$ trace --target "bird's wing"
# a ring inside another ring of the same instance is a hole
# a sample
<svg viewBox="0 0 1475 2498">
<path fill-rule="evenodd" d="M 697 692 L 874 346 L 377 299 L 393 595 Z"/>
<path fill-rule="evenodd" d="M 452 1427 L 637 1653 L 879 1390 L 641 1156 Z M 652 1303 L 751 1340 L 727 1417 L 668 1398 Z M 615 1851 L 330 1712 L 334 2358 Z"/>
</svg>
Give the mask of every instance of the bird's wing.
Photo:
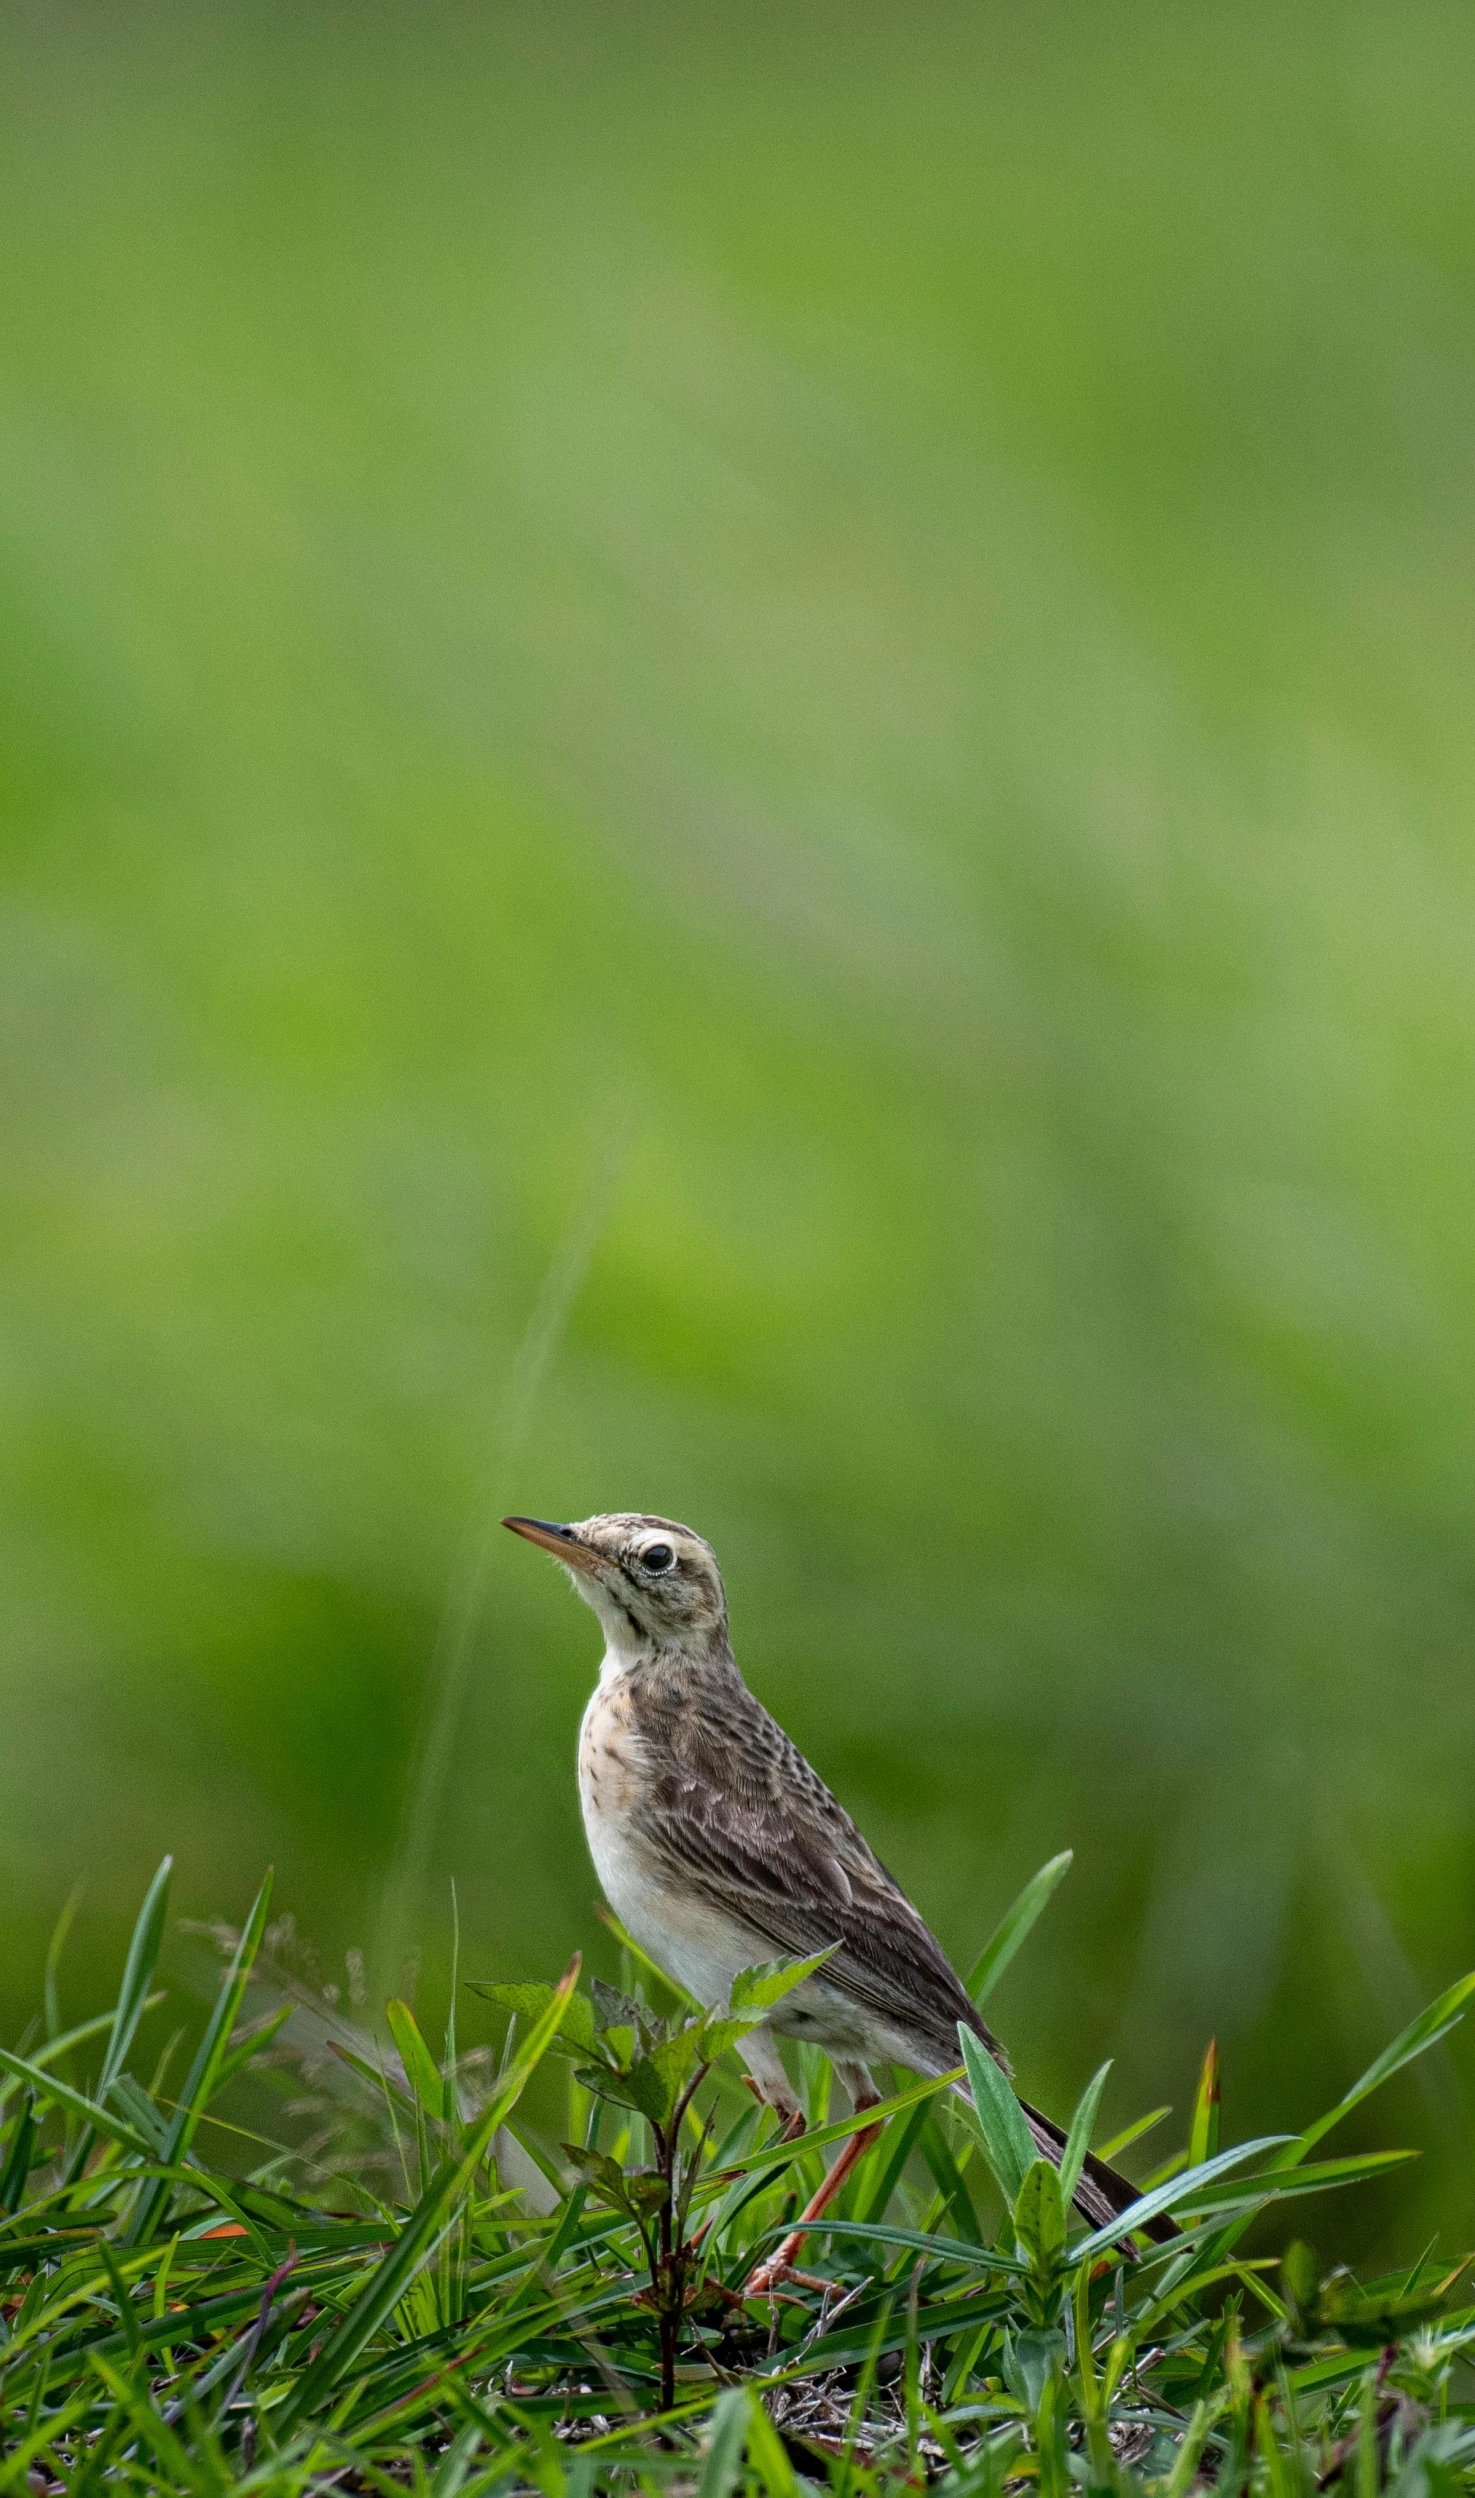
<svg viewBox="0 0 1475 2498">
<path fill-rule="evenodd" d="M 664 1724 L 647 1719 L 645 1753 L 651 1776 L 642 1822 L 644 1834 L 673 1879 L 754 1932 L 776 1953 L 803 1957 L 839 1943 L 824 1978 L 898 2030 L 914 2033 L 946 2064 L 956 2059 L 957 2023 L 963 2020 L 1001 2054 L 930 1931 L 832 1794 L 773 1720 L 743 1687 L 720 1711 L 673 1710 Z"/>
</svg>

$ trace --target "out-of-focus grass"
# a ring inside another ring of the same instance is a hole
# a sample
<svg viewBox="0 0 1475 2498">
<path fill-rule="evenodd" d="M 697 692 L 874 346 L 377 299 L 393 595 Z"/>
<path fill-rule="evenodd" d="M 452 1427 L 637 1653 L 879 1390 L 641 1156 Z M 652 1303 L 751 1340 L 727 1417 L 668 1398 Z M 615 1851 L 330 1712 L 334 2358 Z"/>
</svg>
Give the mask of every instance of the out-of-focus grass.
<svg viewBox="0 0 1475 2498">
<path fill-rule="evenodd" d="M 57 1900 L 87 1864 L 78 1992 L 166 1840 L 199 1908 L 235 1894 L 264 1857 L 326 1952 L 372 1940 L 436 1693 L 465 1666 L 415 1932 L 454 1871 L 478 1961 L 552 1965 L 591 1925 L 569 1759 L 592 1643 L 550 1572 L 480 1539 L 496 1502 L 555 1516 L 639 1504 L 693 1519 L 721 1549 L 744 1663 L 963 1958 L 1050 1847 L 1078 1849 L 1051 1944 L 999 2006 L 1018 2057 L 1062 2099 L 1111 2050 L 1124 2105 L 1184 2093 L 1214 2027 L 1243 2129 L 1299 2088 L 1307 2106 L 1467 1958 L 1475 1896 L 1470 1490 L 1475 1436 L 1470 584 L 1475 280 L 1469 14 L 1454 7 L 1037 8 L 962 11 L 18 11 L 0 39 L 0 746 L 6 857 L 0 988 L 5 1185 L 0 1810 L 9 2000 L 28 2007 Z M 1467 2123 L 1451 2067 L 1401 2113 L 1450 2227 Z"/>
</svg>

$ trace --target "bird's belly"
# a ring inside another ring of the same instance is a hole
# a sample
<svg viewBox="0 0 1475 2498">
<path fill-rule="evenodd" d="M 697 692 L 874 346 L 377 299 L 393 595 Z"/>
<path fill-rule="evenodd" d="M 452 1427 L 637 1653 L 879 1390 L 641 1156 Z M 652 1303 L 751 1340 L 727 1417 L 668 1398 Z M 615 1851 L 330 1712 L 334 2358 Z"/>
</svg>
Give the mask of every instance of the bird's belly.
<svg viewBox="0 0 1475 2498">
<path fill-rule="evenodd" d="M 865 2064 L 887 2059 L 920 2071 L 941 2071 L 945 2068 L 899 2026 L 822 1974 L 797 1986 L 774 2011 L 769 2025 L 779 2034 L 817 2046 L 833 2058 Z"/>
<path fill-rule="evenodd" d="M 733 1976 L 767 1956 L 759 1937 L 670 1884 L 637 1826 L 641 1770 L 637 1734 L 626 1699 L 616 1682 L 596 1688 L 585 1714 L 579 1744 L 579 1788 L 586 1838 L 599 1882 L 617 1917 L 652 1960 L 706 2006 L 726 2006 Z"/>
<path fill-rule="evenodd" d="M 660 1878 L 638 1837 L 612 1814 L 585 1809 L 585 1825 L 592 1858 L 602 1888 L 617 1917 L 649 1957 L 701 2003 L 711 2008 L 726 2006 L 735 1974 L 764 1956 L 761 1946 L 742 1928 L 673 1889 Z"/>
</svg>

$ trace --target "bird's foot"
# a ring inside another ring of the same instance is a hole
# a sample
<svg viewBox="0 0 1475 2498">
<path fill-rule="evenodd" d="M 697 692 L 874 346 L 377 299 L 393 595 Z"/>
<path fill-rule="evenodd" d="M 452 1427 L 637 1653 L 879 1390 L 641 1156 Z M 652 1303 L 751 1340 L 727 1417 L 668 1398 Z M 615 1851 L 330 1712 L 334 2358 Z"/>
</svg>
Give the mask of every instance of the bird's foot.
<svg viewBox="0 0 1475 2498">
<path fill-rule="evenodd" d="M 802 2241 L 803 2231 L 796 2229 L 787 2236 L 769 2258 L 753 2270 L 743 2288 L 742 2301 L 776 2297 L 783 2286 L 792 2285 L 822 2293 L 834 2290 L 835 2282 L 799 2269 L 792 2260 Z"/>
</svg>

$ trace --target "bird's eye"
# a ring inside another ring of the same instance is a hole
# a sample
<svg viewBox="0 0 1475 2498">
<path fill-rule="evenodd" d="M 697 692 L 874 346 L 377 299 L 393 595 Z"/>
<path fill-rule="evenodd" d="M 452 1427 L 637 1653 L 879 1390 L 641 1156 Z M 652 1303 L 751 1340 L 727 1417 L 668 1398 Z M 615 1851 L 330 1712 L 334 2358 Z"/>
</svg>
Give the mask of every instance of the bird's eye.
<svg viewBox="0 0 1475 2498">
<path fill-rule="evenodd" d="M 673 1548 L 667 1543 L 658 1541 L 648 1545 L 641 1551 L 639 1558 L 644 1569 L 653 1574 L 664 1574 L 674 1567 L 676 1556 Z"/>
</svg>

